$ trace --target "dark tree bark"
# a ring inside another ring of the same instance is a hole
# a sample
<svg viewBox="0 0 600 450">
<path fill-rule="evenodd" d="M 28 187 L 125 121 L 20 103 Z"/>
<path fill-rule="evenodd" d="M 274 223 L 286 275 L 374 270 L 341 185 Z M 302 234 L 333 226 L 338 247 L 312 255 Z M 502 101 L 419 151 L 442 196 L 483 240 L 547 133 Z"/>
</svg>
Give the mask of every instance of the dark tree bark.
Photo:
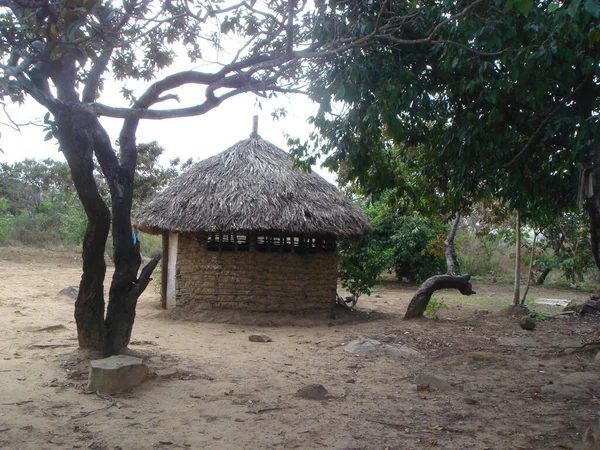
<svg viewBox="0 0 600 450">
<path fill-rule="evenodd" d="M 454 243 L 455 237 L 457 232 L 461 217 L 460 211 L 457 212 L 450 232 L 444 243 L 445 245 L 445 256 L 447 267 L 447 275 L 455 275 L 458 271 L 458 263 L 455 250 Z"/>
<path fill-rule="evenodd" d="M 59 98 L 67 103 L 52 111 L 55 117 L 59 141 L 70 168 L 76 190 L 86 212 L 88 223 L 83 248 L 83 272 L 79 295 L 74 308 L 80 347 L 100 349 L 105 356 L 118 354 L 129 342 L 134 321 L 137 300 L 149 283 L 152 272 L 160 259 L 160 255 L 153 259 L 137 276 L 141 263 L 139 241 L 134 242 L 132 234 L 131 213 L 133 194 L 133 183 L 137 161 L 137 151 L 135 140 L 122 135 L 121 152 L 121 161 L 117 158 L 108 135 L 94 114 L 74 107 L 80 100 L 75 89 L 75 62 L 73 58 L 65 57 L 54 63 L 52 75 Z M 113 252 L 115 269 L 109 293 L 109 300 L 105 318 L 105 307 L 103 287 L 106 269 L 104 254 L 112 218 Z M 99 193 L 93 174 L 93 158 L 95 154 L 110 189 L 111 203 L 110 210 Z"/>
<path fill-rule="evenodd" d="M 583 171 L 582 187 L 586 197 L 585 206 L 590 218 L 590 234 L 593 257 L 597 267 L 600 271 L 600 143 L 595 142 L 585 162 L 587 166 Z M 600 298 L 600 289 L 591 296 L 594 298 Z"/>
<path fill-rule="evenodd" d="M 110 226 L 110 212 L 98 190 L 93 175 L 93 138 L 87 131 L 90 118 L 80 115 L 76 115 L 67 110 L 57 116 L 56 120 L 60 131 L 59 139 L 62 151 L 69 164 L 74 185 L 87 216 L 88 222 L 84 238 L 82 253 L 83 271 L 79 292 L 75 305 L 75 316 L 80 347 L 101 349 L 104 337 L 104 329 L 103 325 L 105 304 L 104 299 L 104 282 L 106 267 L 104 258 L 105 248 Z"/>
<path fill-rule="evenodd" d="M 536 284 L 538 285 L 542 285 L 550 272 L 551 272 L 552 268 L 550 267 L 545 267 L 537 279 Z"/>
<path fill-rule="evenodd" d="M 422 284 L 413 297 L 407 309 L 404 319 L 410 319 L 423 316 L 431 297 L 435 291 L 443 289 L 458 289 L 464 295 L 471 295 L 475 293 L 470 282 L 470 275 L 461 275 L 463 276 L 438 275 L 431 277 Z"/>
</svg>

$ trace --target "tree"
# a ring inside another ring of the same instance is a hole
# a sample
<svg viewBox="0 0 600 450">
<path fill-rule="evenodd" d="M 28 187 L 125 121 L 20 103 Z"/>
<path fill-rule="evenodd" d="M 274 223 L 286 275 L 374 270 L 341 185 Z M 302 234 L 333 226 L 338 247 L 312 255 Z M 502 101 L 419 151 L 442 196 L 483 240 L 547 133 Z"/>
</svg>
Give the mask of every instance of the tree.
<svg viewBox="0 0 600 450">
<path fill-rule="evenodd" d="M 423 39 L 422 45 L 405 47 L 396 35 L 381 39 L 381 45 L 368 52 L 357 49 L 329 59 L 314 68 L 311 88 L 314 98 L 321 99 L 321 108 L 312 121 L 318 129 L 311 142 L 296 142 L 298 153 L 328 154 L 328 163 L 350 181 L 358 183 L 364 191 L 376 193 L 387 188 L 406 185 L 406 174 L 425 180 L 436 197 L 442 200 L 447 211 L 462 211 L 479 199 L 495 199 L 505 202 L 511 210 L 520 210 L 524 220 L 555 218 L 576 207 L 578 190 L 589 214 L 593 254 L 600 269 L 600 192 L 588 186 L 597 186 L 600 145 L 597 138 L 600 83 L 600 36 L 597 25 L 600 14 L 600 3 L 596 0 L 562 2 L 516 0 L 475 2 L 470 4 L 473 12 L 438 30 L 436 42 L 427 39 L 435 23 L 436 1 L 421 1 L 418 15 L 403 24 L 403 38 Z M 364 13 L 355 20 L 365 27 L 377 27 L 380 15 Z M 458 1 L 447 8 L 457 10 L 466 4 Z M 403 5 L 387 5 L 392 10 Z"/>
<path fill-rule="evenodd" d="M 159 260 L 155 259 L 139 272 L 140 264 L 139 243 L 132 240 L 131 214 L 135 170 L 137 163 L 136 131 L 140 120 L 196 116 L 206 113 L 227 99 L 245 92 L 266 96 L 279 92 L 297 92 L 307 65 L 301 62 L 343 53 L 350 49 L 368 45 L 383 36 L 401 35 L 404 18 L 411 19 L 418 11 L 418 5 L 413 5 L 400 14 L 384 15 L 387 3 L 370 5 L 360 2 L 346 6 L 318 1 L 310 10 L 307 3 L 275 0 L 262 4 L 242 2 L 228 6 L 218 0 L 193 3 L 183 0 L 156 1 L 144 0 L 126 0 L 117 7 L 105 0 L 76 1 L 68 0 L 0 0 L 1 95 L 20 102 L 28 95 L 50 111 L 45 120 L 50 128 L 48 138 L 56 138 L 68 163 L 75 188 L 89 220 L 83 244 L 83 273 L 75 309 L 79 346 L 101 348 L 105 355 L 116 354 L 129 342 L 138 298 L 146 287 Z M 210 52 L 216 47 L 221 55 L 220 37 L 225 32 L 242 41 L 228 62 L 219 61 L 214 71 L 187 70 L 167 75 L 160 72 L 172 64 L 177 51 L 184 51 L 192 62 L 211 58 Z M 100 103 L 105 78 L 110 76 L 118 80 L 135 80 L 147 83 L 160 76 L 140 94 L 124 88 L 122 92 L 131 102 L 131 107 L 114 107 Z M 382 21 L 375 27 L 331 36 L 332 26 L 350 20 L 347 9 L 359 16 L 365 8 L 381 12 Z M 204 95 L 198 103 L 169 109 L 158 109 L 162 103 L 179 99 L 174 91 L 186 85 L 204 86 Z M 108 233 L 112 229 L 115 270 L 110 287 L 106 318 L 103 286 L 106 268 L 104 254 Z M 122 118 L 118 155 L 99 117 Z M 437 25 L 428 40 L 433 40 L 439 29 L 468 13 L 470 6 L 448 17 L 444 8 L 438 8 Z M 94 157 L 98 161 L 110 192 L 110 208 L 102 197 L 94 178 Z M 404 39 L 406 45 L 422 42 Z"/>
</svg>

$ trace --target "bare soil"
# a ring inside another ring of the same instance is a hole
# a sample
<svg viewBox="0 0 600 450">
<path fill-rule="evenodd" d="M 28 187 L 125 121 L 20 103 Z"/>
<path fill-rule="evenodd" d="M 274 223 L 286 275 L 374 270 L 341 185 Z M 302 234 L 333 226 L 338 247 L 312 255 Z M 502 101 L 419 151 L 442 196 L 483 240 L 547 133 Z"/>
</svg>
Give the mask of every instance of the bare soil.
<svg viewBox="0 0 600 450">
<path fill-rule="evenodd" d="M 71 253 L 0 247 L 0 448 L 7 449 L 291 449 L 523 449 L 580 448 L 584 431 L 598 417 L 600 389 L 597 378 L 600 365 L 593 352 L 572 351 L 587 343 L 600 341 L 598 319 L 589 316 L 539 321 L 534 332 L 520 329 L 519 318 L 506 312 L 511 296 L 511 285 L 473 283 L 478 294 L 467 298 L 446 290 L 436 297 L 450 307 L 440 310 L 440 320 L 402 321 L 402 315 L 416 287 L 385 283 L 370 297 L 360 298 L 358 312 L 337 311 L 290 316 L 282 314 L 261 315 L 197 309 L 162 311 L 153 287 L 141 299 L 129 353 L 143 357 L 154 375 L 131 393 L 111 397 L 85 391 L 90 353 L 78 350 L 72 300 L 55 295 L 64 287 L 79 284 L 80 259 Z M 412 347 L 425 357 L 405 359 L 385 356 L 357 356 L 345 351 L 344 346 L 361 335 L 394 345 Z M 585 300 L 588 295 L 574 290 L 532 287 L 529 296 Z M 322 400 L 309 400 L 296 396 L 297 391 L 312 384 L 322 384 L 331 396 Z M 450 384 L 450 390 L 414 384 L 418 374 L 433 374 Z M 273 342 L 249 342 L 250 334 L 267 334 Z M 50 331 L 34 331 L 57 323 L 66 326 Z M 33 344 L 61 344 L 65 346 L 38 348 Z"/>
</svg>

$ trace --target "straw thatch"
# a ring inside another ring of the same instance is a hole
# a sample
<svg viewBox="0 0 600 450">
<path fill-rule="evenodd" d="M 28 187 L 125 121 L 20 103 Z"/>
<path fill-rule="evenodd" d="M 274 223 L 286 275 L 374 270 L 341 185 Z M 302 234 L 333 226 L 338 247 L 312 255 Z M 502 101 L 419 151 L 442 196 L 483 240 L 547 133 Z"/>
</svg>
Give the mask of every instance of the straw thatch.
<svg viewBox="0 0 600 450">
<path fill-rule="evenodd" d="M 282 150 L 254 134 L 251 138 L 239 142 L 224 152 L 195 164 L 143 207 L 137 218 L 136 225 L 140 230 L 151 233 L 159 233 L 163 231 L 180 232 L 280 232 L 290 235 L 321 236 L 348 236 L 368 233 L 372 230 L 364 213 L 332 185 L 315 173 L 308 173 L 293 166 L 290 156 Z"/>
</svg>

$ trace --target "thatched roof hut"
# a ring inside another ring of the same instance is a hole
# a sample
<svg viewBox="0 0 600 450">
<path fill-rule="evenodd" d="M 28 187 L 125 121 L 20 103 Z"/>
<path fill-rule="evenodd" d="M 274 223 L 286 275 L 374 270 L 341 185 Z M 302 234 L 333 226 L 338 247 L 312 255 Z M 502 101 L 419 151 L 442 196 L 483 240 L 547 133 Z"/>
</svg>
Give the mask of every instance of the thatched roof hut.
<svg viewBox="0 0 600 450">
<path fill-rule="evenodd" d="M 316 235 L 347 236 L 369 233 L 371 228 L 361 209 L 344 196 L 331 184 L 315 173 L 309 173 L 293 168 L 292 160 L 287 153 L 259 137 L 255 136 L 239 142 L 224 152 L 197 163 L 175 180 L 162 192 L 145 205 L 137 218 L 137 225 L 140 230 L 151 233 L 159 233 L 163 231 L 181 232 L 193 232 L 276 231 L 298 235 Z"/>
<path fill-rule="evenodd" d="M 369 233 L 371 228 L 363 211 L 316 173 L 309 173 L 293 167 L 293 162 L 287 153 L 253 133 L 250 138 L 239 142 L 224 152 L 195 164 L 143 207 L 136 220 L 137 229 L 154 234 L 163 234 L 163 305 L 194 303 L 208 303 L 213 306 L 257 310 L 290 310 L 329 306 L 334 303 L 337 274 L 336 238 Z"/>
</svg>

